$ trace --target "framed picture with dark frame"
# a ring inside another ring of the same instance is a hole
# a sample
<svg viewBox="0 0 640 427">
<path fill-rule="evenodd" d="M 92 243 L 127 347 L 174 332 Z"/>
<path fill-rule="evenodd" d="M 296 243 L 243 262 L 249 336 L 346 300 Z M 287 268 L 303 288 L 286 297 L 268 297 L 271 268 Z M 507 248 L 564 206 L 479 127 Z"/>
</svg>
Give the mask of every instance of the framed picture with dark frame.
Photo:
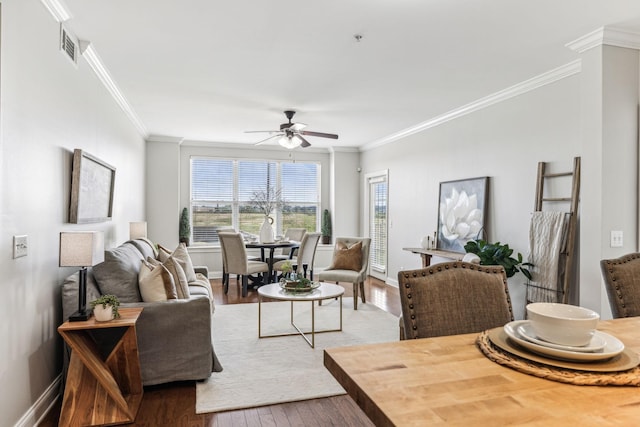
<svg viewBox="0 0 640 427">
<path fill-rule="evenodd" d="M 444 182 L 440 182 L 437 239 L 437 249 L 455 252 L 464 253 L 464 245 L 470 240 L 481 238 L 486 229 L 485 221 L 488 204 L 489 176 Z"/>
<path fill-rule="evenodd" d="M 91 223 L 109 221 L 112 217 L 113 202 L 116 168 L 80 149 L 74 149 L 73 159 L 71 191 L 69 219 L 69 223 Z"/>
</svg>

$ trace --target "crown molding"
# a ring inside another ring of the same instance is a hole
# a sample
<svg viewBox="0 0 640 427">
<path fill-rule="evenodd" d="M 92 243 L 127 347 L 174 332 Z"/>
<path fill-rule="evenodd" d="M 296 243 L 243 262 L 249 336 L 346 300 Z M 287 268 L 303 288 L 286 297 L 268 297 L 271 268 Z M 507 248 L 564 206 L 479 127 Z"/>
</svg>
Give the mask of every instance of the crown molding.
<svg viewBox="0 0 640 427">
<path fill-rule="evenodd" d="M 578 73 L 581 71 L 581 60 L 579 59 L 559 67 L 497 92 L 452 110 L 423 122 L 367 144 L 361 147 L 361 151 L 366 151 L 396 141 L 437 126 L 498 103 L 523 94 L 549 84 Z"/>
<path fill-rule="evenodd" d="M 177 137 L 162 135 L 150 135 L 146 138 L 146 142 L 168 143 L 172 144 L 181 145 L 185 138 L 181 137 Z"/>
<path fill-rule="evenodd" d="M 63 22 L 69 20 L 72 16 L 65 5 L 62 0 L 41 0 L 41 2 L 46 8 L 56 21 Z"/>
<path fill-rule="evenodd" d="M 635 49 L 640 49 L 640 34 L 626 30 L 610 27 L 601 27 L 577 39 L 566 44 L 566 47 L 578 53 L 582 53 L 592 48 L 603 45 Z"/>
<path fill-rule="evenodd" d="M 356 152 L 360 152 L 359 148 L 357 147 L 348 147 L 334 146 L 330 146 L 327 150 L 331 153 L 343 152 L 347 153 Z"/>
<path fill-rule="evenodd" d="M 80 49 L 82 57 L 84 58 L 110 94 L 125 113 L 137 129 L 140 134 L 146 139 L 148 135 L 146 128 L 126 99 L 115 82 L 112 78 L 109 72 L 91 43 L 87 41 L 80 41 Z"/>
</svg>

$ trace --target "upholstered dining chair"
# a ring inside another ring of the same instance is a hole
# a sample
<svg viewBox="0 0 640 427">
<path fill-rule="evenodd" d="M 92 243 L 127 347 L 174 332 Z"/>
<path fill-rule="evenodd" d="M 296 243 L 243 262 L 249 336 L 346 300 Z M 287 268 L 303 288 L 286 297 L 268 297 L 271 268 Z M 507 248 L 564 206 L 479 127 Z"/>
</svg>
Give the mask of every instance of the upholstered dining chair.
<svg viewBox="0 0 640 427">
<path fill-rule="evenodd" d="M 602 274 L 604 279 L 606 288 L 613 317 L 616 318 L 640 316 L 640 253 L 631 253 L 615 259 L 605 259 L 600 262 Z"/>
<path fill-rule="evenodd" d="M 300 244 L 297 256 L 291 259 L 282 260 L 277 262 L 273 265 L 273 270 L 277 272 L 281 272 L 284 265 L 288 262 L 290 262 L 295 271 L 299 273 L 300 266 L 302 270 L 303 277 L 307 278 L 307 272 L 309 272 L 309 279 L 313 281 L 313 269 L 316 250 L 321 234 L 322 233 L 305 233 Z"/>
<path fill-rule="evenodd" d="M 228 291 L 229 283 L 229 275 L 234 274 L 241 277 L 242 289 L 242 296 L 247 297 L 249 276 L 256 274 L 269 272 L 269 265 L 265 262 L 249 260 L 247 257 L 244 240 L 241 234 L 234 232 L 222 231 L 217 233 L 220 240 L 222 256 L 223 270 L 223 282 L 225 295 Z"/>
<path fill-rule="evenodd" d="M 341 282 L 349 282 L 353 284 L 353 292 L 354 310 L 357 310 L 358 298 L 359 293 L 363 303 L 366 303 L 364 284 L 368 271 L 369 255 L 371 239 L 360 237 L 337 237 L 334 249 L 332 263 L 324 270 L 317 273 L 319 281 L 332 281 L 338 284 Z"/>
<path fill-rule="evenodd" d="M 289 228 L 285 230 L 284 237 L 291 241 L 302 242 L 302 237 L 306 234 L 307 230 L 304 228 Z M 292 248 L 281 248 L 278 254 L 274 256 L 274 263 L 279 261 L 288 259 L 292 258 L 291 252 Z M 293 256 L 297 254 L 298 250 L 296 247 L 293 251 L 294 251 Z"/>
<path fill-rule="evenodd" d="M 400 339 L 409 339 L 461 334 L 478 332 L 503 325 L 513 320 L 513 313 L 504 268 L 500 266 L 486 266 L 458 261 L 437 264 L 421 269 L 397 272 L 402 313 L 400 328 Z"/>
</svg>

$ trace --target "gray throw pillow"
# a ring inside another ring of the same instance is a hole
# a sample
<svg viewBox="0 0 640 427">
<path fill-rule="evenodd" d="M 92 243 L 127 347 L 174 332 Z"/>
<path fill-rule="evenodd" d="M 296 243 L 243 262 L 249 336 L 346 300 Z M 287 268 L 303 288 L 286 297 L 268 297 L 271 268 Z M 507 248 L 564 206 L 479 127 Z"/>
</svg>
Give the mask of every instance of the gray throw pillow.
<svg viewBox="0 0 640 427">
<path fill-rule="evenodd" d="M 121 303 L 140 302 L 142 301 L 138 285 L 138 275 L 141 263 L 142 257 L 140 253 L 133 245 L 125 243 L 119 247 L 105 251 L 105 261 L 93 267 L 92 271 L 97 284 L 102 294 L 111 294 L 117 296 Z"/>
</svg>

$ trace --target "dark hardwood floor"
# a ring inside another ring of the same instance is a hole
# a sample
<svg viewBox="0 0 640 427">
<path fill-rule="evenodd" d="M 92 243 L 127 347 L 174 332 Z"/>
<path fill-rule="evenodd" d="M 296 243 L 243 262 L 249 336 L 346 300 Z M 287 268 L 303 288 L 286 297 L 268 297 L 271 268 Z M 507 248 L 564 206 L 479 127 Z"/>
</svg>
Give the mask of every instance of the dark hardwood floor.
<svg viewBox="0 0 640 427">
<path fill-rule="evenodd" d="M 213 427 L 246 426 L 280 427 L 285 426 L 374 426 L 351 398 L 346 395 L 232 411 L 217 413 L 195 414 L 195 382 L 181 382 L 145 387 L 143 400 L 133 426 L 179 426 L 192 427 L 209 426 Z M 401 311 L 399 296 L 397 289 L 373 278 L 369 278 L 365 286 L 367 303 L 375 305 L 395 315 L 399 315 Z M 217 305 L 257 302 L 257 294 L 254 290 L 246 297 L 242 299 L 240 289 L 232 278 L 228 294 L 224 294 L 220 280 L 211 280 L 215 301 Z M 43 427 L 57 426 L 61 402 L 59 402 L 39 425 Z M 344 283 L 345 296 L 352 296 L 352 285 Z M 246 375 L 252 375 L 249 370 Z"/>
</svg>

